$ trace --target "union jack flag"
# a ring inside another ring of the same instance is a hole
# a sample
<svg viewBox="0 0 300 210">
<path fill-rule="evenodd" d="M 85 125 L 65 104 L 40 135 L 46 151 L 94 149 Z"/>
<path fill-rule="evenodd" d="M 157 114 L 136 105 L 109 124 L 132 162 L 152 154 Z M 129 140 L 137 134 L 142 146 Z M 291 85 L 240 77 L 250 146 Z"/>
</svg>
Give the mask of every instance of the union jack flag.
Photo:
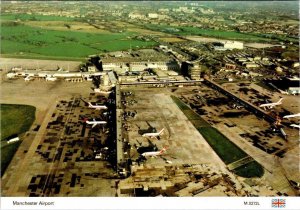
<svg viewBox="0 0 300 210">
<path fill-rule="evenodd" d="M 286 207 L 286 203 L 285 199 L 272 199 L 272 208 L 285 208 Z"/>
</svg>

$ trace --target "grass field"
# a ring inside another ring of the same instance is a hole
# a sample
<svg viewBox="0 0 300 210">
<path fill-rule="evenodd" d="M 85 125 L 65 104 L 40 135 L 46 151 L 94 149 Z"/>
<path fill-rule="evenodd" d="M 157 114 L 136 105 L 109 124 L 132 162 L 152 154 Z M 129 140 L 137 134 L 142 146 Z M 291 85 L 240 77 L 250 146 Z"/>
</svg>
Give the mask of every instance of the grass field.
<svg viewBox="0 0 300 210">
<path fill-rule="evenodd" d="M 28 130 L 32 124 L 35 118 L 35 112 L 36 108 L 32 106 L 26 105 L 19 105 L 5 104 L 1 104 L 1 141 L 7 138 L 12 135 L 22 133 Z"/>
<path fill-rule="evenodd" d="M 9 164 L 18 148 L 21 143 L 21 141 L 17 141 L 19 142 L 16 142 L 2 146 L 1 149 L 1 178 Z"/>
<path fill-rule="evenodd" d="M 180 35 L 182 36 L 193 35 L 209 37 L 213 37 L 221 39 L 229 39 L 245 41 L 250 42 L 269 42 L 273 40 L 282 41 L 292 41 L 297 42 L 298 40 L 294 38 L 284 37 L 280 35 L 270 34 L 264 34 L 246 33 L 242 33 L 234 31 L 227 31 L 208 29 L 203 29 L 195 27 L 187 26 L 176 26 L 160 25 L 148 24 L 144 26 L 150 30 L 154 30 L 163 32 L 171 34 Z"/>
<path fill-rule="evenodd" d="M 229 164 L 236 161 L 248 156 L 248 155 L 230 141 L 222 134 L 216 129 L 212 127 L 201 127 L 203 128 L 198 128 L 198 130 L 210 145 L 220 157 L 221 157 L 225 164 Z"/>
<path fill-rule="evenodd" d="M 234 170 L 234 173 L 240 176 L 248 178 L 255 177 L 262 177 L 264 173 L 264 170 L 262 166 L 255 161 L 248 163 Z"/>
<path fill-rule="evenodd" d="M 41 15 L 25 14 L 3 14 L 0 16 L 2 20 L 8 20 L 15 21 L 19 20 L 20 21 L 66 21 L 73 20 L 75 19 L 70 17 L 54 16 Z"/>
<path fill-rule="evenodd" d="M 182 111 L 195 127 L 201 134 L 217 154 L 224 162 L 227 165 L 248 156 L 247 154 L 225 136 L 216 129 L 212 127 L 196 113 L 188 107 L 188 106 L 175 96 L 171 96 L 173 100 Z M 233 172 L 238 175 L 244 177 L 261 177 L 264 172 L 263 168 L 260 164 L 255 161 L 253 161 L 242 166 L 234 170 Z"/>
<path fill-rule="evenodd" d="M 208 123 L 192 110 L 184 103 L 178 98 L 174 96 L 171 96 L 172 99 L 185 115 L 193 124 L 196 128 L 211 126 Z"/>
<path fill-rule="evenodd" d="M 1 176 L 2 176 L 18 148 L 21 142 L 21 141 L 16 142 L 7 144 L 5 140 L 9 137 L 13 135 L 17 135 L 25 132 L 29 129 L 33 122 L 35 118 L 35 112 L 36 108 L 32 106 L 24 105 L 1 104 L 1 161 Z"/>
<path fill-rule="evenodd" d="M 77 30 L 56 30 L 30 26 L 28 19 L 32 22 L 41 23 L 44 21 L 49 24 L 49 21 L 61 21 L 65 20 L 68 24 L 72 19 L 53 16 L 33 16 L 37 21 L 32 21 L 33 17 L 29 15 L 19 15 L 17 19 L 23 20 L 19 22 L 13 22 L 17 16 L 13 15 L 6 15 L 0 17 L 7 21 L 2 21 L 1 32 L 1 54 L 8 56 L 37 58 L 41 56 L 44 58 L 48 56 L 52 58 L 55 57 L 60 58 L 58 57 L 70 58 L 70 60 L 78 58 L 85 58 L 89 55 L 112 51 L 145 48 L 154 46 L 156 43 L 152 41 L 146 41 L 135 38 L 138 33 L 130 32 L 111 33 L 109 32 L 104 33 L 100 28 L 98 33 L 93 30 L 90 32 Z"/>
</svg>

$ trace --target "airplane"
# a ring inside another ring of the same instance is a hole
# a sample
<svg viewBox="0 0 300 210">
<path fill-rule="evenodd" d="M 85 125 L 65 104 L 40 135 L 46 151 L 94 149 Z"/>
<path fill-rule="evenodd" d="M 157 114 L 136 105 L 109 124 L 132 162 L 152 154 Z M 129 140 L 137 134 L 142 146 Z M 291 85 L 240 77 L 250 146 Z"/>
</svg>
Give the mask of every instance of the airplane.
<svg viewBox="0 0 300 210">
<path fill-rule="evenodd" d="M 88 104 L 89 108 L 93 108 L 97 110 L 105 109 L 106 111 L 107 107 L 108 106 L 102 105 L 97 105 L 99 104 L 94 105 L 90 102 L 88 102 Z"/>
<path fill-rule="evenodd" d="M 100 88 L 95 88 L 94 91 L 95 93 L 104 94 L 109 94 L 113 91 L 105 91 L 98 89 Z"/>
<path fill-rule="evenodd" d="M 46 79 L 45 77 L 46 81 L 56 81 L 58 79 L 55 77 L 46 77 Z"/>
<path fill-rule="evenodd" d="M 33 78 L 30 76 L 28 76 L 23 79 L 26 81 L 31 81 Z"/>
<path fill-rule="evenodd" d="M 296 124 L 292 124 L 289 126 L 293 127 L 298 128 L 300 129 L 300 125 Z"/>
<path fill-rule="evenodd" d="M 298 114 L 288 115 L 287 115 L 282 118 L 289 118 L 296 117 L 300 117 L 300 113 L 296 113 Z"/>
<path fill-rule="evenodd" d="M 160 136 L 164 130 L 164 127 L 160 132 L 150 133 L 145 133 L 141 136 L 145 137 L 149 137 L 152 138 Z"/>
<path fill-rule="evenodd" d="M 98 125 L 102 124 L 106 124 L 108 122 L 104 121 L 96 121 L 94 118 L 93 121 L 86 120 L 84 121 L 88 124 L 91 124 L 92 125 L 92 129 L 93 128 Z"/>
<path fill-rule="evenodd" d="M 97 110 L 101 110 L 104 109 L 104 110 L 108 109 L 108 107 L 104 105 L 97 105 L 99 104 L 94 105 L 90 102 L 88 102 L 84 100 L 81 98 L 80 98 L 85 104 L 86 105 L 90 108 L 93 108 Z"/>
<path fill-rule="evenodd" d="M 166 152 L 167 148 L 165 146 L 163 149 L 159 151 L 145 152 L 141 154 L 143 157 L 148 157 L 146 156 L 155 157 L 161 155 L 162 155 Z"/>
<path fill-rule="evenodd" d="M 262 104 L 258 107 L 264 107 L 265 108 L 266 107 L 270 109 L 274 107 L 275 106 L 282 104 L 282 102 L 280 102 L 284 99 L 282 97 L 278 102 L 272 103 Z"/>
</svg>

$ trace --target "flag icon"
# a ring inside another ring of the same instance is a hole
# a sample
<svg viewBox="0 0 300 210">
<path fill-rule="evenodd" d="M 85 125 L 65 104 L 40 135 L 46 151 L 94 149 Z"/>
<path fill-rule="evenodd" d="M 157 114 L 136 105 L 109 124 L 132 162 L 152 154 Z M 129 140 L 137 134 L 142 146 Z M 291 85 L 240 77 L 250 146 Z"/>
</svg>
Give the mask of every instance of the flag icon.
<svg viewBox="0 0 300 210">
<path fill-rule="evenodd" d="M 285 208 L 286 204 L 286 203 L 285 199 L 272 199 L 272 208 Z"/>
</svg>

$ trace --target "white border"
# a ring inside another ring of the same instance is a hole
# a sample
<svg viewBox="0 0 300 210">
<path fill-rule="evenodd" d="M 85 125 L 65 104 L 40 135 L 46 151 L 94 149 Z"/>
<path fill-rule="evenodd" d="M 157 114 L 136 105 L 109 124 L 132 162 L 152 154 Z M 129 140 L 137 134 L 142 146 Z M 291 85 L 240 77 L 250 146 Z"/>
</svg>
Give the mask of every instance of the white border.
<svg viewBox="0 0 300 210">
<path fill-rule="evenodd" d="M 190 210 L 199 209 L 226 209 L 230 210 L 253 209 L 289 209 L 293 210 L 299 209 L 300 197 L 196 197 L 173 197 L 131 198 L 96 197 L 86 198 L 88 197 L 41 197 L 1 197 L 1 210 L 22 209 L 29 209 L 33 210 L 40 209 L 70 209 L 74 210 L 81 209 L 86 209 L 91 210 L 96 209 L 115 210 L 119 209 L 130 210 L 138 209 L 143 210 L 157 209 L 162 210 L 179 210 L 192 209 Z M 286 206 L 283 208 L 272 208 L 272 199 L 279 199 L 285 199 Z M 13 201 L 24 202 L 37 202 L 37 205 L 14 205 Z M 48 202 L 49 205 L 40 205 L 39 202 Z M 244 203 L 248 201 L 248 205 Z"/>
</svg>

